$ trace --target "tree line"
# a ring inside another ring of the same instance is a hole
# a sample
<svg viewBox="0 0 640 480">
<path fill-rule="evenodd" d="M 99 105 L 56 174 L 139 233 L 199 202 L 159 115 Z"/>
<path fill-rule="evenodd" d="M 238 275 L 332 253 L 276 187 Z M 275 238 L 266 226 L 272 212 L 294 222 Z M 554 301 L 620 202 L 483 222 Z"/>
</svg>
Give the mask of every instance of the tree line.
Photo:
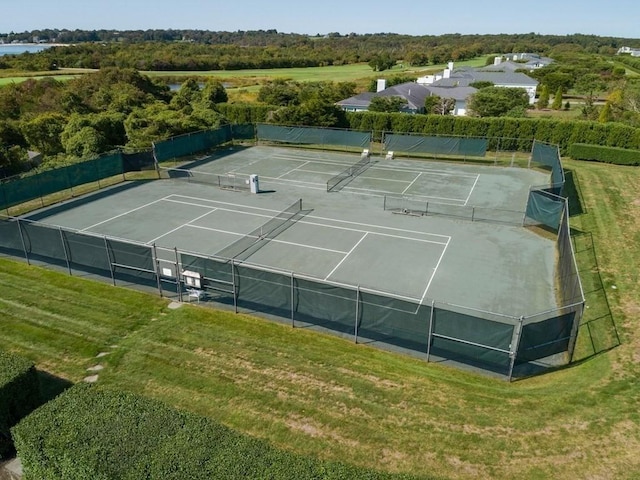
<svg viewBox="0 0 640 480">
<path fill-rule="evenodd" d="M 39 40 L 73 44 L 68 46 L 54 47 L 39 53 L 0 57 L 0 69 L 43 70 L 65 67 L 86 68 L 101 68 L 112 67 L 167 71 L 230 70 L 254 68 L 263 69 L 368 63 L 376 70 L 385 70 L 399 62 L 415 66 L 425 66 L 469 59 L 493 53 L 530 52 L 551 55 L 565 51 L 594 54 L 613 55 L 620 46 L 638 44 L 640 41 L 619 38 L 577 34 L 564 36 L 528 34 L 472 35 L 451 34 L 436 36 L 415 36 L 387 33 L 342 35 L 337 33 L 313 36 L 278 32 L 274 30 L 219 32 L 190 30 L 98 31 L 39 30 L 0 35 L 0 39 L 6 42 Z"/>
</svg>

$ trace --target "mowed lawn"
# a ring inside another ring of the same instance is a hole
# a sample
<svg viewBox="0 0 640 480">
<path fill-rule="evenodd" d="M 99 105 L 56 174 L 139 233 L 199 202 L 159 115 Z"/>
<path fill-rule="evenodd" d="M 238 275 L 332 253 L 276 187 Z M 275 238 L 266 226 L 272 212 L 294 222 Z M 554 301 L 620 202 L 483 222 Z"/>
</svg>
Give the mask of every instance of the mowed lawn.
<svg viewBox="0 0 640 480">
<path fill-rule="evenodd" d="M 631 479 L 640 477 L 640 329 L 637 318 L 640 313 L 640 168 L 567 161 L 565 165 L 581 192 L 580 213 L 571 217 L 588 298 L 585 326 L 581 327 L 576 365 L 512 384 L 351 343 L 342 339 L 261 319 L 189 305 L 172 311 L 161 298 L 79 279 L 6 260 L 0 260 L 0 328 L 3 348 L 32 358 L 41 369 L 76 382 L 88 374 L 84 370 L 100 361 L 105 367 L 97 383 L 141 393 L 213 418 L 236 429 L 267 440 L 278 447 L 322 458 L 338 460 L 390 471 L 402 471 L 453 479 L 506 478 L 546 479 L 551 478 Z M 604 291 L 610 303 L 622 343 L 617 348 L 606 349 L 613 344 Z M 595 270 L 583 232 L 591 232 L 603 283 Z M 98 360 L 93 357 L 100 351 L 114 352 Z"/>
</svg>

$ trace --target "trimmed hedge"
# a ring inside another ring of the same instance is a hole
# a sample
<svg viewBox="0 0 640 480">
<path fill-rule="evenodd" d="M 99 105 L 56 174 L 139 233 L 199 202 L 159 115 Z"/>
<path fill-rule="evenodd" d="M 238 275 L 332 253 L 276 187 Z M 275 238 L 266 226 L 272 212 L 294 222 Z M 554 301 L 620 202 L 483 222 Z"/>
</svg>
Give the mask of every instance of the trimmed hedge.
<svg viewBox="0 0 640 480">
<path fill-rule="evenodd" d="M 95 480 L 128 479 L 209 479 L 213 478 L 298 479 L 384 479 L 417 478 L 410 476 L 376 472 L 343 464 L 325 462 L 275 449 L 264 441 L 240 434 L 207 418 L 173 409 L 163 403 L 130 393 L 111 390 L 85 384 L 78 384 L 37 410 L 12 429 L 16 446 L 28 479 L 60 478 L 84 480 L 90 478 Z"/>
<path fill-rule="evenodd" d="M 396 113 L 366 112 L 345 112 L 349 127 L 356 131 L 374 131 L 374 141 L 380 141 L 383 132 L 400 133 L 413 133 L 435 135 L 476 137 L 489 138 L 489 150 L 515 151 L 530 151 L 534 137 L 538 141 L 558 145 L 562 155 L 567 155 L 572 144 L 577 143 L 591 144 L 628 149 L 640 149 L 640 129 L 627 125 L 613 122 L 603 123 L 588 121 L 547 119 L 543 118 L 518 118 L 500 117 L 484 118 Z M 232 123 L 258 123 L 267 121 L 270 113 L 280 107 L 258 104 L 232 104 L 224 103 L 217 105 L 217 109 Z"/>
<path fill-rule="evenodd" d="M 246 104 L 224 103 L 216 104 L 216 108 L 231 124 L 261 123 L 266 121 L 270 112 L 276 110 L 281 107 L 261 104 Z"/>
<path fill-rule="evenodd" d="M 0 351 L 0 459 L 4 458 L 13 452 L 13 444 L 10 433 L 10 429 L 41 404 L 41 400 L 38 377 L 33 363 L 24 358 Z"/>
<path fill-rule="evenodd" d="M 640 150 L 633 150 L 580 143 L 576 143 L 570 146 L 569 155 L 570 157 L 577 160 L 584 160 L 593 161 L 623 165 L 640 165 Z"/>
</svg>

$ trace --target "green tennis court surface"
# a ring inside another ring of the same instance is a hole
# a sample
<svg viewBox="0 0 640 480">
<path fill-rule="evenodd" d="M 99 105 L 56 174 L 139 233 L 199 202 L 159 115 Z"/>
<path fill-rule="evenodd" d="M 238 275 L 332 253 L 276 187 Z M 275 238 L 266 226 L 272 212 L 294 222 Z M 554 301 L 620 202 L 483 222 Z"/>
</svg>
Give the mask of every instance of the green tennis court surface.
<svg viewBox="0 0 640 480">
<path fill-rule="evenodd" d="M 361 288 L 428 305 L 432 300 L 505 315 L 526 315 L 557 308 L 554 281 L 555 243 L 522 226 L 479 222 L 440 216 L 401 215 L 384 210 L 384 196 L 407 196 L 413 200 L 464 207 L 524 211 L 530 186 L 548 183 L 548 172 L 517 168 L 503 168 L 377 158 L 359 175 L 355 176 L 338 192 L 326 192 L 327 181 L 360 160 L 360 155 L 261 146 L 221 150 L 191 166 L 193 171 L 220 175 L 259 176 L 261 194 L 221 189 L 210 185 L 175 179 L 122 185 L 85 198 L 78 199 L 32 214 L 29 218 L 48 224 L 156 246 L 158 261 L 174 262 L 176 249 L 208 256 L 216 255 L 264 225 L 297 200 L 302 198 L 302 213 L 272 238 L 264 238 L 243 262 L 272 271 L 289 272 L 334 284 Z"/>
</svg>

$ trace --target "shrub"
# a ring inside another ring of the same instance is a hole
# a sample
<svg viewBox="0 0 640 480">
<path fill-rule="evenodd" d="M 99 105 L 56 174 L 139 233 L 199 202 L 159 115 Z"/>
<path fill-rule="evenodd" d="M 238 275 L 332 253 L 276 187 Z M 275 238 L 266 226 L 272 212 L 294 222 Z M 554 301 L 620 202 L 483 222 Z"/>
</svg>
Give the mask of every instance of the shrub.
<svg viewBox="0 0 640 480">
<path fill-rule="evenodd" d="M 328 479 L 353 478 L 378 479 L 411 477 L 382 473 L 342 464 L 325 462 L 278 450 L 262 440 L 243 435 L 204 417 L 176 410 L 160 402 L 129 393 L 104 389 L 86 384 L 78 384 L 45 405 L 26 418 L 13 429 L 17 449 L 29 478 L 50 478 L 110 480 L 115 478 L 182 479 L 238 478 L 301 479 L 323 478 Z"/>
<path fill-rule="evenodd" d="M 21 357 L 0 351 L 0 460 L 13 452 L 13 445 L 10 433 L 10 428 L 17 424 L 20 420 L 40 405 L 41 401 L 38 377 L 33 363 Z"/>
<path fill-rule="evenodd" d="M 640 165 L 640 150 L 630 150 L 621 148 L 609 147 L 587 144 L 575 143 L 570 147 L 569 155 L 572 159 L 594 161 L 623 165 Z"/>
</svg>

